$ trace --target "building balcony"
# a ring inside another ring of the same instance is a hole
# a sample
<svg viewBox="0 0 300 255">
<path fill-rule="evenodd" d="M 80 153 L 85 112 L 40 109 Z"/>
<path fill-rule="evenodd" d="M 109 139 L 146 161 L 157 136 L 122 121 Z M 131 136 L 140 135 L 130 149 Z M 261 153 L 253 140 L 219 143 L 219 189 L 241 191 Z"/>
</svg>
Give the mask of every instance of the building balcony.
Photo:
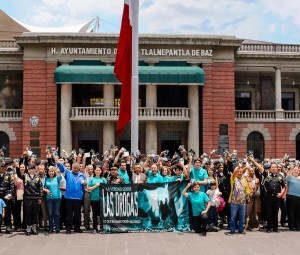
<svg viewBox="0 0 300 255">
<path fill-rule="evenodd" d="M 19 122 L 23 120 L 22 115 L 22 109 L 0 109 L 0 122 Z"/>
<path fill-rule="evenodd" d="M 300 122 L 300 111 L 297 110 L 293 111 L 283 111 L 283 120 L 282 118 L 278 118 L 275 110 L 236 110 L 235 113 L 235 121 L 238 122 L 280 122 Z"/>
<path fill-rule="evenodd" d="M 0 51 L 17 51 L 21 50 L 21 48 L 16 42 L 16 40 L 0 40 Z"/>
<path fill-rule="evenodd" d="M 270 43 L 244 43 L 236 50 L 237 54 L 272 54 L 295 55 L 299 55 L 300 53 L 300 46 L 298 45 L 289 45 Z"/>
<path fill-rule="evenodd" d="M 119 113 L 119 107 L 72 107 L 70 113 L 70 120 L 73 121 L 117 121 Z M 189 108 L 165 108 L 161 107 L 157 108 L 143 107 L 139 107 L 139 120 L 142 121 L 190 121 L 189 114 Z"/>
</svg>

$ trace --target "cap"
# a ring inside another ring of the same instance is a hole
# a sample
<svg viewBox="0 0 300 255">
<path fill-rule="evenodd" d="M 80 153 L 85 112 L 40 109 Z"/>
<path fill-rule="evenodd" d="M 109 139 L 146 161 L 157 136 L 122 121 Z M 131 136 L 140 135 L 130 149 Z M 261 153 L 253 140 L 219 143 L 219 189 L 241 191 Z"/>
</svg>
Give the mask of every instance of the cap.
<svg viewBox="0 0 300 255">
<path fill-rule="evenodd" d="M 11 159 L 6 159 L 4 164 L 5 165 L 3 166 L 8 165 L 13 163 L 13 160 Z"/>
<path fill-rule="evenodd" d="M 120 167 L 116 164 L 111 164 L 110 169 L 111 170 L 118 169 Z"/>
<path fill-rule="evenodd" d="M 32 164 L 28 166 L 28 170 L 31 169 L 35 169 L 36 165 L 34 164 Z"/>
</svg>

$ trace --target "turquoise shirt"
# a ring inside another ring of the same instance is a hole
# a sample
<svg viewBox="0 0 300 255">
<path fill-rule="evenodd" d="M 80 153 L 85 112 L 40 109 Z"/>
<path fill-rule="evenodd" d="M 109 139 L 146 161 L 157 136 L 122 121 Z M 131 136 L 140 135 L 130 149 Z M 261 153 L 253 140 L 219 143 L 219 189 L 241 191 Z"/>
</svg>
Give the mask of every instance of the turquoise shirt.
<svg viewBox="0 0 300 255">
<path fill-rule="evenodd" d="M 172 177 L 172 181 L 177 181 L 177 179 L 184 180 L 184 175 L 182 174 L 179 176 L 176 175 Z"/>
<path fill-rule="evenodd" d="M 205 181 L 203 180 L 208 179 L 208 175 L 207 171 L 203 168 L 202 167 L 199 169 L 195 169 L 197 168 L 192 167 L 190 177 L 196 181 Z M 205 192 L 205 185 L 200 185 L 200 191 Z"/>
<path fill-rule="evenodd" d="M 0 197 L 0 215 L 2 215 L 2 210 L 5 206 L 6 208 L 6 205 L 4 201 L 4 199 L 3 201 Z"/>
<path fill-rule="evenodd" d="M 123 178 L 125 182 L 125 184 L 130 184 L 130 181 L 127 171 L 124 171 L 120 169 L 118 169 L 118 175 L 123 177 Z"/>
<path fill-rule="evenodd" d="M 161 183 L 165 182 L 163 181 L 163 177 L 158 173 L 154 176 L 151 171 L 148 175 L 148 183 Z"/>
<path fill-rule="evenodd" d="M 171 177 L 167 175 L 163 176 L 162 175 L 163 181 L 164 182 L 172 182 L 173 181 L 172 177 Z"/>
<path fill-rule="evenodd" d="M 287 193 L 288 195 L 292 195 L 295 196 L 300 197 L 300 179 L 297 178 L 293 176 L 288 175 L 287 177 L 286 175 L 286 180 L 288 184 L 288 189 Z"/>
<path fill-rule="evenodd" d="M 196 193 L 192 192 L 187 193 L 188 195 L 188 199 L 191 201 L 192 207 L 193 216 L 195 217 L 200 215 L 202 211 L 204 211 L 206 208 L 206 203 L 208 203 L 210 201 L 208 197 L 205 193 L 200 191 L 201 192 Z"/>
<path fill-rule="evenodd" d="M 105 178 L 101 177 L 93 177 L 91 178 L 90 178 L 88 183 L 88 187 L 92 187 L 94 186 L 98 183 L 102 183 L 106 184 L 107 182 L 107 180 Z M 91 191 L 91 201 L 100 201 L 100 187 L 97 187 L 97 188 Z"/>
<path fill-rule="evenodd" d="M 59 177 L 55 176 L 55 177 L 51 179 L 52 178 L 47 178 L 45 179 L 45 183 L 44 187 L 51 191 L 51 195 L 46 194 L 46 199 L 59 199 L 61 198 L 60 183 L 61 179 L 62 181 L 62 176 Z"/>
</svg>

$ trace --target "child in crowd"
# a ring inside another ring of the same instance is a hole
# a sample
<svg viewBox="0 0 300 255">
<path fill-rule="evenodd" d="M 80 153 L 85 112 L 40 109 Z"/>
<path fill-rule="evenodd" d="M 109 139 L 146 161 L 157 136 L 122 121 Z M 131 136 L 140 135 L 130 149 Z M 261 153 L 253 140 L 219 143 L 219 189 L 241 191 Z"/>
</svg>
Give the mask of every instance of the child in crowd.
<svg viewBox="0 0 300 255">
<path fill-rule="evenodd" d="M 221 193 L 217 187 L 216 181 L 212 180 L 211 182 L 210 180 L 210 187 L 208 191 L 206 193 L 208 196 L 210 200 L 210 207 L 208 212 L 209 220 L 209 227 L 211 231 L 213 231 L 217 232 L 218 230 L 217 225 L 218 227 L 218 221 L 217 204 L 219 203 L 218 198 L 221 194 Z"/>
</svg>

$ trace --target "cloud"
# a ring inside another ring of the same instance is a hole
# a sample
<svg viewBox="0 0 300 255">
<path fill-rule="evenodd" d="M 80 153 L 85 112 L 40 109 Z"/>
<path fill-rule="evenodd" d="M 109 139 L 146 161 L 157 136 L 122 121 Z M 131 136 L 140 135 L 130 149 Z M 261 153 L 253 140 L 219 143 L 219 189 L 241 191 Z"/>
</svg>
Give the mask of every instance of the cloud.
<svg viewBox="0 0 300 255">
<path fill-rule="evenodd" d="M 140 0 L 139 30 L 141 33 L 186 34 L 202 34 L 225 35 L 233 35 L 239 38 L 279 42 L 291 42 L 300 43 L 300 16 L 297 12 L 300 8 L 300 1 L 290 0 L 285 0 L 284 3 L 280 0 L 164 0 Z M 123 0 L 86 0 L 82 1 L 74 0 L 18 0 L 18 5 L 23 11 L 19 13 L 22 17 L 14 17 L 26 23 L 36 26 L 56 27 L 71 26 L 81 24 L 97 16 L 100 16 L 100 32 L 119 32 L 121 16 L 123 7 Z M 23 15 L 28 12 L 27 16 Z"/>
</svg>

